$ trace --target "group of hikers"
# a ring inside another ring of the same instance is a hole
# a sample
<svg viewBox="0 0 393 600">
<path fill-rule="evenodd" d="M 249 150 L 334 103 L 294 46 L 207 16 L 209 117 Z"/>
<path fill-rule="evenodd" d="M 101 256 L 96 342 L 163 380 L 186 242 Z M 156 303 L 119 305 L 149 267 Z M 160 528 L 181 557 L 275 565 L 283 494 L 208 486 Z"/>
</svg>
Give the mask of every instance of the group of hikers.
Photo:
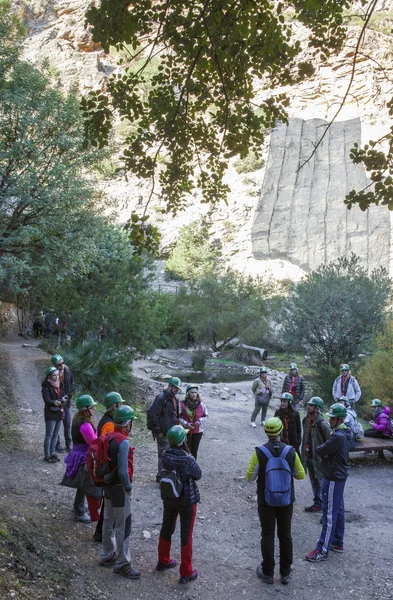
<svg viewBox="0 0 393 600">
<path fill-rule="evenodd" d="M 349 467 L 348 455 L 353 434 L 352 421 L 357 421 L 353 406 L 360 396 L 360 390 L 347 365 L 342 365 L 342 374 L 332 387 L 340 396 L 330 408 L 328 423 L 323 416 L 324 402 L 320 397 L 312 397 L 307 403 L 307 413 L 301 424 L 298 408 L 304 397 L 304 380 L 299 376 L 296 364 L 292 363 L 280 397 L 280 406 L 273 417 L 266 419 L 267 408 L 261 415 L 268 441 L 255 449 L 247 470 L 247 480 L 257 480 L 258 509 L 262 533 L 261 540 L 262 561 L 257 570 L 258 577 L 268 585 L 274 582 L 274 542 L 276 521 L 280 548 L 280 582 L 288 585 L 291 576 L 292 554 L 291 522 L 294 498 L 293 478 L 303 479 L 308 471 L 313 493 L 313 503 L 305 508 L 306 512 L 322 512 L 322 528 L 316 548 L 304 557 L 310 562 L 326 561 L 330 550 L 342 554 L 344 541 L 344 489 Z M 141 572 L 132 565 L 130 553 L 131 513 L 131 494 L 133 475 L 133 449 L 128 440 L 136 413 L 117 392 L 110 392 L 104 397 L 105 412 L 96 427 L 93 418 L 96 402 L 89 394 L 78 395 L 75 402 L 76 412 L 71 421 L 70 406 L 73 389 L 73 378 L 62 357 L 56 353 L 51 359 L 42 387 L 46 427 L 44 449 L 46 462 L 60 462 L 56 452 L 68 451 L 65 461 L 66 469 L 61 485 L 75 489 L 74 519 L 82 523 L 97 523 L 93 539 L 101 544 L 99 564 L 104 567 L 113 567 L 114 572 L 129 579 L 139 579 Z M 180 402 L 177 396 L 183 384 L 178 377 L 171 377 L 166 388 L 158 394 L 147 411 L 147 426 L 157 443 L 158 465 L 156 480 L 160 487 L 163 504 L 163 519 L 159 537 L 157 571 L 175 568 L 177 563 L 171 556 L 171 542 L 178 516 L 180 521 L 181 555 L 179 583 L 184 584 L 197 579 L 198 571 L 192 566 L 192 545 L 196 508 L 200 498 L 197 482 L 202 475 L 197 456 L 208 412 L 196 385 L 187 385 L 185 399 Z M 372 402 L 374 422 L 368 435 L 386 435 L 381 427 L 391 410 L 376 399 Z M 262 367 L 252 389 L 256 396 L 271 397 L 271 387 L 266 368 Z M 61 421 L 64 425 L 65 448 L 59 443 Z"/>
</svg>

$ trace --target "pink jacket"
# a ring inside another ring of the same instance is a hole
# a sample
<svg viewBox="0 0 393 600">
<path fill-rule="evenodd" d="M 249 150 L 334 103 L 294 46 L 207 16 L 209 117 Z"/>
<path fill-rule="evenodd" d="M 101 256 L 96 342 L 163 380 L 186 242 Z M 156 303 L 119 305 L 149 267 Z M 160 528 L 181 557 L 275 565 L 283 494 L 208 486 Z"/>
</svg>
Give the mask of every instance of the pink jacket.
<svg viewBox="0 0 393 600">
<path fill-rule="evenodd" d="M 386 436 L 391 436 L 390 419 L 390 415 L 391 409 L 388 407 L 384 407 L 382 412 L 378 414 L 372 427 L 383 435 Z"/>
<path fill-rule="evenodd" d="M 187 408 L 183 402 L 180 402 L 180 415 L 179 420 L 180 424 L 187 428 L 190 423 L 197 425 L 194 429 L 190 430 L 191 433 L 202 433 L 204 429 L 204 422 L 208 415 L 207 409 L 204 403 L 201 401 L 198 405 L 196 409 L 191 411 L 189 408 Z"/>
</svg>

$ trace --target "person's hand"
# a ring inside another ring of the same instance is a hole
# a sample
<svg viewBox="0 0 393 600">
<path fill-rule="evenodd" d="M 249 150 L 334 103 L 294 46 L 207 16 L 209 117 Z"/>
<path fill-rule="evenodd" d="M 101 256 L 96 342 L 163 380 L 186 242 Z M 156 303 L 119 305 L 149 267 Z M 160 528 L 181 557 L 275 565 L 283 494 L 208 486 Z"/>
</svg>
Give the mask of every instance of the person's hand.
<svg viewBox="0 0 393 600">
<path fill-rule="evenodd" d="M 60 407 L 62 403 L 60 402 L 62 401 L 58 400 L 54 402 L 54 405 L 58 407 Z"/>
</svg>

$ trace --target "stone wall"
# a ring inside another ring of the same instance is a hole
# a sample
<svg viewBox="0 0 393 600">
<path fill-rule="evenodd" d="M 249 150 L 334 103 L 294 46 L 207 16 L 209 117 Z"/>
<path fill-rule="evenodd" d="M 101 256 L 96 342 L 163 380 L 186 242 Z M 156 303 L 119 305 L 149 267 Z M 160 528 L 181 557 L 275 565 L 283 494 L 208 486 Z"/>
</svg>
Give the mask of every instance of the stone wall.
<svg viewBox="0 0 393 600">
<path fill-rule="evenodd" d="M 6 302 L 0 300 L 0 337 L 3 337 L 12 332 L 17 333 L 18 331 L 18 327 L 17 312 L 16 305 L 12 303 Z"/>
</svg>

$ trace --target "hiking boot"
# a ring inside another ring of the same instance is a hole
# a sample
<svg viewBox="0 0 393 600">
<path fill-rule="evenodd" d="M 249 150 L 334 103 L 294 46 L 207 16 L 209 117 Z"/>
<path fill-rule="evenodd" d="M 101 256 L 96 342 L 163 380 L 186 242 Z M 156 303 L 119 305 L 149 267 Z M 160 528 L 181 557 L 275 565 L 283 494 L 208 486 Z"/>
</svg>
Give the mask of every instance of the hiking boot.
<svg viewBox="0 0 393 600">
<path fill-rule="evenodd" d="M 55 463 L 60 462 L 60 460 L 56 454 L 54 454 L 50 456 L 50 461 L 48 462 Z"/>
<path fill-rule="evenodd" d="M 116 574 L 120 575 L 128 579 L 135 580 L 139 579 L 141 574 L 141 571 L 130 567 L 125 567 L 117 568 L 115 567 L 113 572 Z"/>
<path fill-rule="evenodd" d="M 324 561 L 328 559 L 328 554 L 323 552 L 320 552 L 316 549 L 311 552 L 305 556 L 306 561 L 313 562 L 319 562 Z"/>
<path fill-rule="evenodd" d="M 44 461 L 48 462 L 49 464 L 51 461 L 51 457 L 48 455 L 44 457 Z"/>
<path fill-rule="evenodd" d="M 268 584 L 272 584 L 274 583 L 274 579 L 273 576 L 269 576 L 264 574 L 262 570 L 262 566 L 260 565 L 259 564 L 256 570 L 256 573 L 258 577 L 259 578 L 263 581 Z"/>
<path fill-rule="evenodd" d="M 91 521 L 90 516 L 86 513 L 84 513 L 80 515 L 74 515 L 74 520 L 77 522 L 85 523 L 86 524 L 91 523 Z"/>
<path fill-rule="evenodd" d="M 261 422 L 261 426 L 264 426 L 265 424 L 265 420 L 262 420 Z"/>
<path fill-rule="evenodd" d="M 308 507 L 305 507 L 305 512 L 321 512 L 321 506 L 316 504 L 314 504 Z"/>
<path fill-rule="evenodd" d="M 191 581 L 194 581 L 198 576 L 198 572 L 197 570 L 193 570 L 190 576 L 184 577 L 180 577 L 179 582 L 179 584 L 185 584 Z"/>
<path fill-rule="evenodd" d="M 254 428 L 256 428 L 256 423 L 254 422 L 250 422 L 250 426 Z"/>
<path fill-rule="evenodd" d="M 173 559 L 172 559 L 167 563 L 161 563 L 159 560 L 155 568 L 156 571 L 161 571 L 169 569 L 175 568 L 177 564 L 177 561 Z"/>
<path fill-rule="evenodd" d="M 60 443 L 59 445 L 57 445 L 55 449 L 56 451 L 56 452 L 60 453 L 64 453 L 66 450 L 66 448 L 62 446 L 61 445 Z"/>
<path fill-rule="evenodd" d="M 281 584 L 285 585 L 289 584 L 291 576 L 290 572 L 289 574 L 285 575 L 283 575 L 281 574 L 280 578 Z"/>
<path fill-rule="evenodd" d="M 114 566 L 116 562 L 117 558 L 117 555 L 115 551 L 112 555 L 104 559 L 100 559 L 99 564 L 101 566 L 105 567 Z"/>
<path fill-rule="evenodd" d="M 330 549 L 337 553 L 343 553 L 343 546 L 338 544 L 331 544 L 330 547 Z"/>
</svg>

